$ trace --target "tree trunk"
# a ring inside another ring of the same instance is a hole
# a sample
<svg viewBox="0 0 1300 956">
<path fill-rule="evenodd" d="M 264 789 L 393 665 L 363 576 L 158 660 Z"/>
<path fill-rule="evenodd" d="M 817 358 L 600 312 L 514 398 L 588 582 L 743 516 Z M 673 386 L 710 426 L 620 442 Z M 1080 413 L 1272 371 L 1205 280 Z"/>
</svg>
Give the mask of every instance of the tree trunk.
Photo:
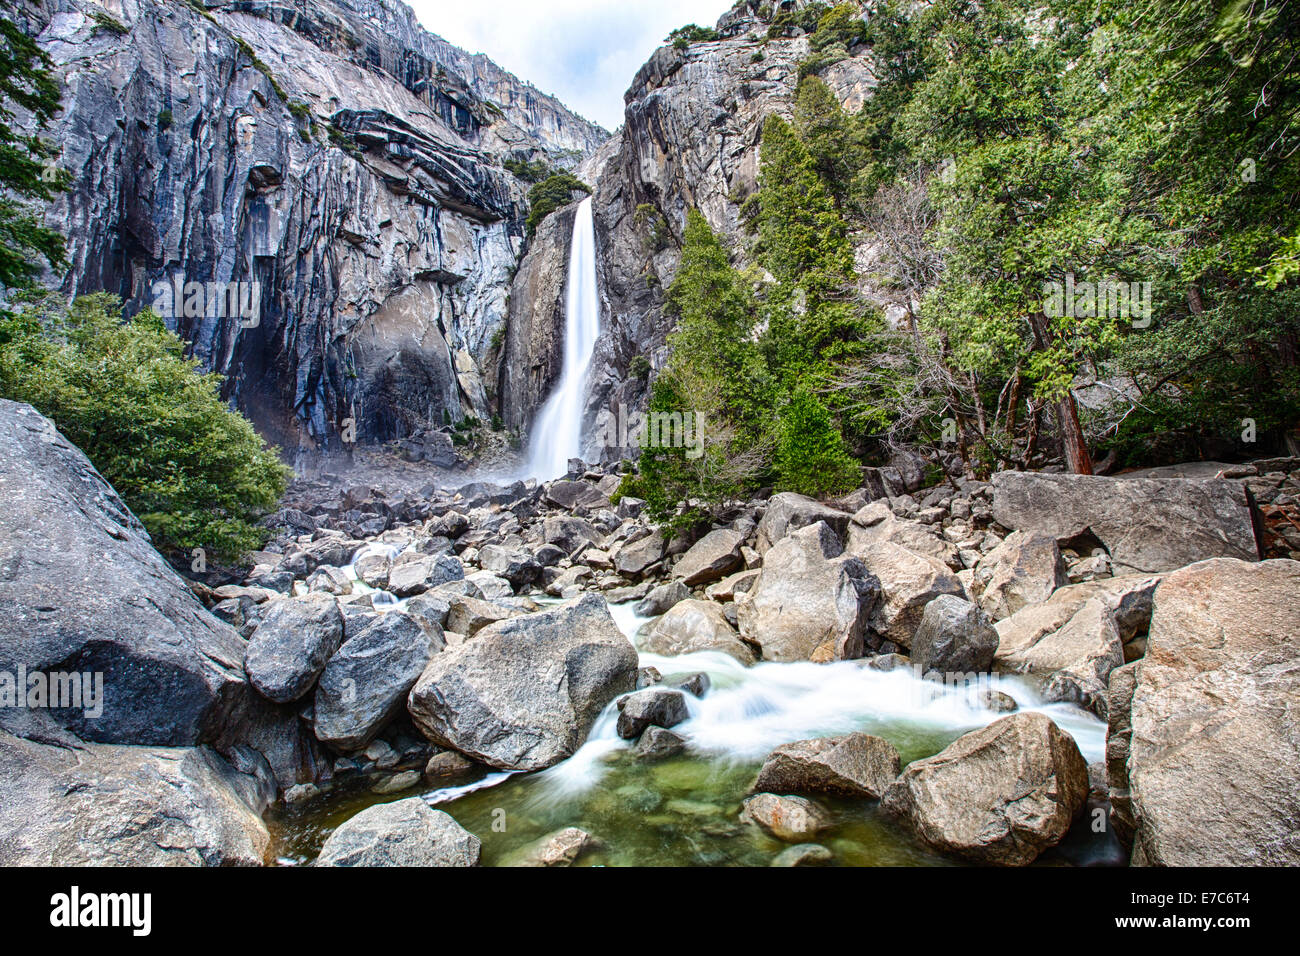
<svg viewBox="0 0 1300 956">
<path fill-rule="evenodd" d="M 1055 403 L 1055 414 L 1067 467 L 1073 474 L 1093 475 L 1093 463 L 1084 437 L 1072 391 L 1067 390 L 1064 396 Z M 1046 316 L 1040 312 L 1030 316 L 1030 324 L 1039 349 L 1047 349 L 1048 335 Z"/>
</svg>

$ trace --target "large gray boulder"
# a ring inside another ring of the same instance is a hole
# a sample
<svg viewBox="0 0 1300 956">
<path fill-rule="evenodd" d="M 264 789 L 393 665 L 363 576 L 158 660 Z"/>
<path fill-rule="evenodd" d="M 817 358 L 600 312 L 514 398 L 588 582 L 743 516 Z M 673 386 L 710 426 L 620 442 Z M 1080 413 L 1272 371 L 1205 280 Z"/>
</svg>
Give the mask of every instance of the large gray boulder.
<svg viewBox="0 0 1300 956">
<path fill-rule="evenodd" d="M 862 656 L 868 620 L 880 597 L 880 583 L 857 557 L 840 557 L 840 541 L 834 530 L 821 521 L 785 535 L 767 551 L 760 576 L 750 591 L 737 597 L 736 604 L 740 634 L 746 642 L 761 648 L 763 659 L 773 661 L 852 659 Z"/>
<path fill-rule="evenodd" d="M 718 651 L 729 655 L 747 667 L 755 662 L 754 652 L 741 639 L 728 620 L 723 609 L 717 602 L 691 599 L 675 603 L 668 612 L 644 626 L 638 636 L 638 643 L 643 651 L 668 656 L 707 651 Z"/>
<path fill-rule="evenodd" d="M 1223 479 L 1135 478 L 1003 472 L 993 476 L 993 514 L 996 521 L 1007 528 L 1045 533 L 1063 541 L 1090 532 L 1107 549 L 1117 572 L 1155 572 L 1172 570 L 1208 558 L 1223 556 L 1254 561 L 1259 555 L 1246 493 L 1241 481 Z"/>
<path fill-rule="evenodd" d="M 245 670 L 252 685 L 266 698 L 277 703 L 287 703 L 301 698 L 311 690 L 325 665 L 341 644 L 344 636 L 344 620 L 335 598 L 325 594 L 313 594 L 303 598 L 284 598 L 271 603 L 250 639 L 245 660 Z"/>
<path fill-rule="evenodd" d="M 612 556 L 614 568 L 621 574 L 634 578 L 642 574 L 653 565 L 662 560 L 666 552 L 666 543 L 661 533 L 656 531 L 624 543 Z"/>
<path fill-rule="evenodd" d="M 826 524 L 842 543 L 852 516 L 848 513 L 823 504 L 811 498 L 791 492 L 783 492 L 772 496 L 768 502 L 757 528 L 757 550 L 762 554 L 787 535 L 802 528 L 821 522 Z"/>
<path fill-rule="evenodd" d="M 1137 664 L 1129 718 L 1131 727 L 1126 780 L 1112 775 L 1112 789 L 1128 792 L 1135 829 L 1133 863 L 1180 866 L 1294 866 L 1300 863 L 1300 842 L 1296 821 L 1300 819 L 1300 733 L 1295 716 L 1300 694 L 1300 561 L 1276 560 L 1254 563 L 1231 559 L 1212 559 L 1168 574 L 1157 588 L 1146 656 Z"/>
<path fill-rule="evenodd" d="M 1033 666 L 1032 648 L 1040 641 L 1059 630 L 1092 598 L 1101 599 L 1110 611 L 1121 639 L 1125 643 L 1148 630 L 1153 606 L 1153 596 L 1160 579 L 1158 575 L 1130 575 L 1061 587 L 1045 602 L 1025 607 L 994 625 L 999 637 L 997 661 L 1007 669 L 1022 670 L 1043 669 Z"/>
<path fill-rule="evenodd" d="M 1051 672 L 1043 691 L 1044 700 L 1069 702 L 1093 711 L 1104 720 L 1107 716 L 1109 674 L 1124 663 L 1123 644 L 1112 613 L 1101 598 L 1093 598 L 1086 602 L 1065 626 L 1038 642 L 1022 657 L 1031 672 Z"/>
<path fill-rule="evenodd" d="M 888 541 L 878 541 L 855 553 L 879 583 L 882 595 L 870 618 L 871 639 L 874 646 L 883 646 L 887 642 L 897 648 L 910 648 L 915 633 L 920 624 L 926 608 L 933 600 L 943 595 L 964 596 L 964 590 L 958 577 L 939 559 L 912 551 Z"/>
<path fill-rule="evenodd" d="M 464 579 L 464 567 L 457 557 L 445 553 L 433 556 L 424 556 L 411 552 L 399 556 L 390 569 L 388 590 L 400 598 L 421 594 L 449 582 Z"/>
<path fill-rule="evenodd" d="M 445 645 L 441 628 L 394 609 L 386 613 L 344 644 L 330 659 L 321 675 L 314 699 L 314 729 L 318 740 L 338 750 L 348 752 L 362 749 L 404 708 L 406 696 L 429 662 Z"/>
<path fill-rule="evenodd" d="M 257 780 L 237 772 L 210 748 L 170 748 L 90 744 L 75 748 L 47 746 L 0 732 L 0 866 L 255 866 L 264 864 L 271 838 L 260 817 L 271 794 Z"/>
<path fill-rule="evenodd" d="M 969 591 L 983 610 L 995 621 L 1007 618 L 1023 608 L 1045 602 L 1055 590 L 1069 584 L 1068 571 L 1055 538 L 1045 533 L 1015 531 L 976 564 Z"/>
<path fill-rule="evenodd" d="M 652 617 L 664 614 L 677 604 L 691 598 L 691 591 L 681 580 L 674 580 L 655 587 L 642 598 L 635 607 L 635 612 L 642 617 Z"/>
<path fill-rule="evenodd" d="M 842 736 L 795 741 L 778 747 L 765 758 L 752 791 L 785 794 L 790 793 L 878 799 L 898 775 L 901 767 L 899 754 L 891 744 L 881 738 L 862 733 L 854 733 Z"/>
<path fill-rule="evenodd" d="M 591 594 L 553 609 L 506 620 L 484 627 L 474 638 L 435 656 L 410 693 L 408 707 L 416 724 L 430 740 L 499 769 L 536 770 L 548 767 L 572 754 L 584 742 L 597 716 L 612 699 L 635 688 L 638 661 L 636 651 L 614 622 L 602 597 Z"/>
<path fill-rule="evenodd" d="M 244 643 L 235 630 L 207 612 L 179 576 L 154 549 L 146 531 L 81 452 L 30 406 L 0 399 L 0 619 L 5 637 L 0 642 L 0 672 L 103 674 L 102 712 L 89 717 L 86 708 L 0 708 L 0 727 L 27 738 L 60 739 L 70 733 L 92 742 L 177 746 L 213 740 L 249 691 L 243 675 Z"/>
<path fill-rule="evenodd" d="M 985 614 L 974 604 L 954 595 L 944 594 L 927 603 L 920 624 L 912 639 L 909 656 L 921 673 L 936 671 L 943 673 L 980 673 L 988 671 L 993 663 L 998 644 L 998 634 Z"/>
<path fill-rule="evenodd" d="M 464 829 L 446 812 L 432 809 L 421 797 L 411 797 L 365 809 L 342 824 L 327 839 L 316 861 L 315 866 L 350 867 L 470 867 L 479 865 L 481 844 L 478 838 Z"/>
<path fill-rule="evenodd" d="M 983 864 L 1025 865 L 1062 839 L 1085 802 L 1089 789 L 1087 765 L 1072 738 L 1041 713 L 1024 712 L 1000 719 L 983 728 L 963 735 L 934 757 L 913 762 L 886 791 L 880 804 L 885 811 L 899 818 L 932 846 Z"/>
<path fill-rule="evenodd" d="M 727 529 L 715 529 L 696 542 L 681 558 L 673 568 L 673 577 L 680 578 L 687 587 L 698 587 L 718 580 L 743 567 L 744 562 L 741 556 L 741 547 L 744 542 L 744 537 L 735 531 Z"/>
<path fill-rule="evenodd" d="M 631 740 L 639 737 L 651 725 L 668 729 L 689 718 L 685 696 L 681 690 L 655 686 L 636 691 L 619 699 L 617 703 L 619 714 L 617 722 L 617 732 L 620 737 Z"/>
<path fill-rule="evenodd" d="M 547 543 L 556 545 L 570 554 L 583 545 L 588 544 L 599 546 L 604 537 L 585 519 L 566 515 L 550 515 L 545 518 L 543 524 L 543 540 Z"/>
</svg>

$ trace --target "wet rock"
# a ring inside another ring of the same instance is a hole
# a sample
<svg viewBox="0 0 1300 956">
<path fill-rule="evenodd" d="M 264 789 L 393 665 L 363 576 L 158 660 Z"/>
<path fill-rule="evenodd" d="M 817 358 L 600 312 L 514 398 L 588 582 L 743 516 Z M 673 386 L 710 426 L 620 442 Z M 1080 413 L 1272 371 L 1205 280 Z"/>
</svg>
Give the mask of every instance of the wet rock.
<svg viewBox="0 0 1300 956">
<path fill-rule="evenodd" d="M 614 698 L 634 689 L 638 664 L 636 652 L 615 624 L 602 597 L 589 595 L 556 608 L 491 624 L 465 643 L 436 655 L 412 690 L 407 705 L 417 726 L 433 743 L 455 750 L 498 769 L 536 770 L 546 768 L 572 754 L 585 740 L 599 712 Z"/>
<path fill-rule="evenodd" d="M 410 789 L 421 782 L 421 774 L 416 771 L 404 771 L 385 777 L 371 787 L 371 792 L 383 795 L 401 792 Z"/>
<path fill-rule="evenodd" d="M 891 744 L 881 738 L 861 733 L 854 733 L 842 736 L 802 740 L 780 746 L 768 755 L 751 790 L 757 792 L 806 794 L 879 799 L 885 789 L 899 774 L 901 767 L 899 754 Z"/>
<path fill-rule="evenodd" d="M 688 676 L 672 680 L 667 686 L 681 690 L 698 698 L 704 696 L 711 686 L 711 680 L 708 674 L 703 672 L 696 672 Z"/>
<path fill-rule="evenodd" d="M 998 636 L 990 621 L 977 606 L 954 595 L 944 594 L 934 599 L 926 605 L 920 624 L 912 640 L 910 651 L 911 659 L 923 674 L 929 671 L 972 673 L 988 671 L 993 663 L 998 643 Z"/>
<path fill-rule="evenodd" d="M 1086 799 L 1089 787 L 1086 763 L 1073 740 L 1043 714 L 1024 712 L 999 719 L 986 727 L 963 735 L 934 757 L 913 762 L 883 795 L 881 807 L 902 820 L 930 845 L 986 865 L 1026 865 L 1063 838 Z"/>
<path fill-rule="evenodd" d="M 545 836 L 507 857 L 501 865 L 511 867 L 570 867 L 584 853 L 601 845 L 590 833 L 575 827 L 568 827 Z"/>
<path fill-rule="evenodd" d="M 683 753 L 686 749 L 686 742 L 682 737 L 664 728 L 652 725 L 645 729 L 635 747 L 635 754 L 638 759 L 648 761 L 665 759 Z"/>
<path fill-rule="evenodd" d="M 644 627 L 638 637 L 641 646 L 646 652 L 670 656 L 702 651 L 718 651 L 727 654 L 747 667 L 756 661 L 752 650 L 743 642 L 727 618 L 723 609 L 716 602 L 691 599 L 675 603 L 668 612 Z"/>
<path fill-rule="evenodd" d="M 775 857 L 770 864 L 773 867 L 799 867 L 828 865 L 833 859 L 833 852 L 826 847 L 815 843 L 803 843 L 788 847 Z"/>
<path fill-rule="evenodd" d="M 1018 705 L 1013 697 L 1003 692 L 992 690 L 984 690 L 978 695 L 977 702 L 979 706 L 996 713 L 1012 713 L 1018 709 Z"/>
<path fill-rule="evenodd" d="M 776 839 L 790 843 L 800 843 L 831 826 L 833 822 L 829 813 L 815 802 L 801 797 L 759 793 L 743 800 L 740 822 L 756 824 Z"/>
<path fill-rule="evenodd" d="M 344 637 L 344 622 L 336 600 L 329 595 L 316 595 L 305 598 L 285 598 L 271 604 L 249 642 L 245 666 L 250 682 L 263 696 L 277 703 L 285 703 L 299 699 L 310 691 L 328 660 L 338 648 Z"/>
<path fill-rule="evenodd" d="M 738 598 L 736 605 L 740 634 L 748 642 L 761 648 L 764 660 L 783 661 L 810 660 L 817 654 L 822 659 L 851 659 L 862 655 L 867 622 L 880 597 L 879 582 L 856 557 L 839 557 L 839 543 L 834 531 L 824 523 L 819 522 L 784 535 L 765 555 L 763 569 L 752 589 Z"/>
<path fill-rule="evenodd" d="M 427 780 L 436 781 L 442 778 L 453 777 L 471 772 L 476 768 L 476 764 L 464 756 L 453 751 L 443 751 L 434 755 L 427 761 L 424 771 L 424 775 Z"/>
<path fill-rule="evenodd" d="M 687 719 L 689 715 L 684 695 L 681 691 L 657 686 L 633 692 L 617 701 L 619 713 L 617 724 L 617 734 L 624 739 L 638 738 L 649 725 L 670 728 Z"/>
<path fill-rule="evenodd" d="M 716 581 L 743 567 L 743 560 L 740 553 L 743 537 L 735 531 L 718 529 L 708 533 L 691 547 L 673 567 L 673 575 L 689 587 L 694 588 Z"/>
<path fill-rule="evenodd" d="M 337 750 L 347 752 L 363 748 L 403 710 L 407 694 L 432 657 L 445 647 L 441 630 L 401 611 L 390 611 L 347 642 L 332 656 L 322 672 L 315 695 L 314 728 L 317 739 Z"/>
<path fill-rule="evenodd" d="M 482 846 L 477 837 L 465 830 L 448 814 L 431 808 L 418 796 L 367 808 L 342 824 L 327 839 L 315 864 L 319 866 L 355 866 L 468 867 L 478 865 Z"/>
</svg>

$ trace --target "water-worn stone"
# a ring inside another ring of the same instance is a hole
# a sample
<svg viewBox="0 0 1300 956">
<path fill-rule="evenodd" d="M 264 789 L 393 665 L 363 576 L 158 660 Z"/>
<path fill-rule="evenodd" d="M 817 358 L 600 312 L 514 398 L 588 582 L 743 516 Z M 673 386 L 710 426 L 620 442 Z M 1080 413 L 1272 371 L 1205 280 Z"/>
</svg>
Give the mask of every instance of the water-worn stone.
<svg viewBox="0 0 1300 956">
<path fill-rule="evenodd" d="M 911 660 L 923 674 L 930 671 L 953 673 L 987 672 L 994 660 L 998 644 L 998 634 L 985 614 L 975 605 L 957 596 L 944 594 L 927 603 L 910 648 Z"/>
<path fill-rule="evenodd" d="M 652 725 L 664 728 L 670 728 L 687 719 L 689 715 L 684 694 L 680 691 L 659 686 L 639 690 L 620 699 L 616 702 L 618 707 L 617 734 L 624 739 L 638 738 L 646 728 Z"/>
<path fill-rule="evenodd" d="M 1255 560 L 1259 554 L 1243 483 L 1232 479 L 1134 478 L 1007 472 L 1001 472 L 993 477 L 993 515 L 999 524 L 1016 530 L 1044 533 L 1063 541 L 1088 533 L 1100 541 L 1118 572 L 1156 572 L 1172 570 L 1213 556 Z"/>
<path fill-rule="evenodd" d="M 855 733 L 842 736 L 802 740 L 779 746 L 766 757 L 751 792 L 791 793 L 878 799 L 900 772 L 901 766 L 899 754 L 891 744 L 881 738 L 861 733 Z"/>
<path fill-rule="evenodd" d="M 1087 766 L 1073 739 L 1042 713 L 1023 712 L 1000 719 L 983 728 L 963 735 L 935 756 L 913 762 L 885 792 L 880 806 L 902 820 L 930 845 L 984 864 L 1025 865 L 1062 839 L 1086 799 L 1089 788 Z"/>
<path fill-rule="evenodd" d="M 250 639 L 245 660 L 245 669 L 252 684 L 262 695 L 277 703 L 286 703 L 299 699 L 310 691 L 327 662 L 341 644 L 344 636 L 344 622 L 335 597 L 318 594 L 300 598 L 283 598 L 271 604 Z"/>
<path fill-rule="evenodd" d="M 499 769 L 537 770 L 553 765 L 573 753 L 582 744 L 600 711 L 614 698 L 635 688 L 638 659 L 634 648 L 620 632 L 601 596 L 591 594 L 558 607 L 489 625 L 465 643 L 436 655 L 411 691 L 407 706 L 417 726 L 430 740 Z"/>
<path fill-rule="evenodd" d="M 783 536 L 765 555 L 763 569 L 750 591 L 737 597 L 736 606 L 740 635 L 750 644 L 760 647 L 765 660 L 851 659 L 862 656 L 867 622 L 880 597 L 879 581 L 856 556 L 840 557 L 840 544 L 834 531 L 824 523 L 818 522 Z"/>
<path fill-rule="evenodd" d="M 705 651 L 717 651 L 727 654 L 746 666 L 752 665 L 755 660 L 753 652 L 741 639 L 728 620 L 722 607 L 715 602 L 691 599 L 678 602 L 665 614 L 644 626 L 638 637 L 639 646 L 646 652 L 668 656 Z"/>
<path fill-rule="evenodd" d="M 740 551 L 744 538 L 736 532 L 728 529 L 716 529 L 708 533 L 690 548 L 673 567 L 673 575 L 689 587 L 698 587 L 718 580 L 744 566 Z"/>
<path fill-rule="evenodd" d="M 680 754 L 686 750 L 686 741 L 679 735 L 664 728 L 652 725 L 646 728 L 637 742 L 634 751 L 638 759 L 647 761 L 663 759 Z"/>
<path fill-rule="evenodd" d="M 573 865 L 582 854 L 599 846 L 599 842 L 590 833 L 575 827 L 568 827 L 546 835 L 509 855 L 500 865 L 511 867 L 564 867 Z"/>
<path fill-rule="evenodd" d="M 1295 824 L 1300 817 L 1300 793 L 1294 784 L 1300 773 L 1300 736 L 1295 715 L 1300 693 L 1300 562 L 1279 559 L 1256 563 L 1220 558 L 1194 564 L 1165 576 L 1157 588 L 1146 656 L 1136 665 L 1126 783 L 1112 778 L 1112 787 L 1129 790 L 1135 827 L 1133 863 L 1178 866 L 1294 866 L 1300 863 L 1300 841 Z"/>
<path fill-rule="evenodd" d="M 812 843 L 803 843 L 788 847 L 776 856 L 769 866 L 776 867 L 799 867 L 827 865 L 834 859 L 833 852 L 823 845 Z"/>
<path fill-rule="evenodd" d="M 469 867 L 479 865 L 481 844 L 478 838 L 464 829 L 447 813 L 430 808 L 420 796 L 369 807 L 343 823 L 326 840 L 316 861 L 315 866 Z"/>
<path fill-rule="evenodd" d="M 386 613 L 344 644 L 330 659 L 322 672 L 314 699 L 314 731 L 320 741 L 340 751 L 348 752 L 363 748 L 404 708 L 406 696 L 432 657 L 445 647 L 441 629 L 395 609 Z"/>
<path fill-rule="evenodd" d="M 832 818 L 824 808 L 812 801 L 801 797 L 760 793 L 746 798 L 743 802 L 740 818 L 742 822 L 754 823 L 777 839 L 791 843 L 801 843 L 832 825 Z"/>
</svg>

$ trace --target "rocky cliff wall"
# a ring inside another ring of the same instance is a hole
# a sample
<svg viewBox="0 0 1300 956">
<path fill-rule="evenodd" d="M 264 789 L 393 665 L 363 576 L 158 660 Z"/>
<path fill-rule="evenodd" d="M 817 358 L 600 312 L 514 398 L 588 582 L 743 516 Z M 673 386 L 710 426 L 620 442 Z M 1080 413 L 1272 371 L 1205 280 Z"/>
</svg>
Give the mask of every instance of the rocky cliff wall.
<svg viewBox="0 0 1300 956">
<path fill-rule="evenodd" d="M 47 0 L 18 7 L 17 17 L 48 53 L 64 86 L 63 113 L 48 135 L 63 147 L 56 164 L 72 173 L 72 187 L 49 208 L 48 222 L 69 237 L 69 266 L 48 281 L 68 294 L 105 290 L 122 295 L 130 312 L 151 305 L 161 311 L 207 367 L 227 375 L 226 391 L 269 438 L 292 451 L 337 446 L 349 418 L 361 443 L 401 437 L 443 417 L 491 413 L 481 371 L 496 361 L 494 337 L 505 323 L 507 289 L 523 245 L 526 186 L 501 166 L 510 157 L 571 164 L 601 141 L 604 132 L 481 57 L 472 57 L 421 29 L 408 8 L 391 0 L 315 0 L 294 4 L 241 0 L 195 5 L 177 0 Z M 172 294 L 175 281 L 209 284 L 200 299 Z M 234 282 L 244 313 L 234 315 L 221 295 Z"/>
<path fill-rule="evenodd" d="M 657 50 L 635 76 L 625 96 L 625 125 L 578 169 L 580 177 L 594 186 L 599 278 L 603 305 L 602 327 L 589 380 L 584 432 L 589 438 L 586 459 L 611 461 L 634 453 L 629 448 L 596 447 L 593 436 L 618 433 L 610 426 L 623 405 L 629 412 L 644 406 L 649 376 L 632 374 L 634 357 L 643 356 L 657 369 L 666 359 L 664 344 L 674 322 L 664 311 L 664 290 L 676 273 L 687 210 L 697 207 L 712 227 L 741 250 L 740 204 L 758 187 L 760 127 L 769 114 L 791 117 L 800 61 L 809 54 L 809 40 L 797 27 L 769 36 L 769 26 L 782 11 L 804 7 L 806 2 L 765 3 L 740 2 L 718 22 L 720 40 L 693 43 L 683 51 L 668 45 Z M 857 110 L 875 85 L 869 49 L 829 67 L 822 75 L 846 109 Z M 507 365 L 528 361 L 531 380 L 549 383 L 558 373 L 559 350 L 544 350 L 527 356 L 508 354 Z M 532 391 L 502 391 L 506 421 L 525 428 L 539 400 Z M 536 325 L 540 316 L 557 314 L 553 302 L 542 303 L 511 296 L 510 323 Z M 554 267 L 559 252 L 539 241 L 530 248 L 521 265 L 521 274 Z M 522 376 L 522 368 L 512 368 L 509 375 Z"/>
</svg>

